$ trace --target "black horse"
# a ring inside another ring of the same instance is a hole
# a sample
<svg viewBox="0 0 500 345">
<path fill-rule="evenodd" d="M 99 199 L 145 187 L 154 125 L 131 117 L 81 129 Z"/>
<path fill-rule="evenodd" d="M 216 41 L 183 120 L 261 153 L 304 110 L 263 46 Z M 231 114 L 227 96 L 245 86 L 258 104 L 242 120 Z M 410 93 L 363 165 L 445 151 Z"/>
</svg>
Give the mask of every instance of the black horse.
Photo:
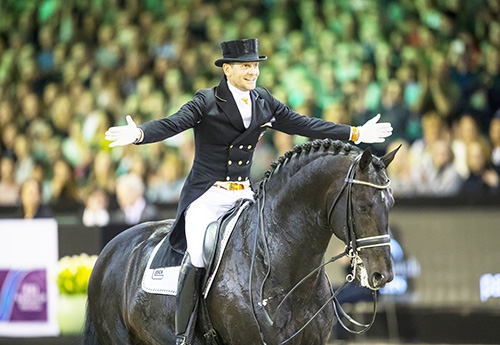
<svg viewBox="0 0 500 345">
<path fill-rule="evenodd" d="M 364 151 L 339 141 L 317 140 L 294 148 L 278 160 L 256 188 L 255 201 L 243 211 L 231 236 L 210 291 L 205 300 L 213 325 L 223 344 L 323 344 L 327 342 L 335 320 L 331 286 L 323 266 L 325 252 L 333 234 L 346 243 L 346 253 L 352 257 L 354 275 L 364 285 L 374 290 L 381 288 L 393 278 L 388 231 L 388 214 L 394 202 L 385 168 L 392 161 L 397 150 L 378 158 L 368 149 Z M 175 343 L 174 326 L 175 297 L 146 293 L 141 288 L 141 280 L 149 257 L 154 247 L 168 233 L 173 220 L 139 224 L 125 231 L 113 239 L 102 251 L 93 270 L 88 289 L 88 302 L 84 344 L 171 344 Z M 194 344 L 205 344 L 199 321 L 194 334 Z"/>
</svg>

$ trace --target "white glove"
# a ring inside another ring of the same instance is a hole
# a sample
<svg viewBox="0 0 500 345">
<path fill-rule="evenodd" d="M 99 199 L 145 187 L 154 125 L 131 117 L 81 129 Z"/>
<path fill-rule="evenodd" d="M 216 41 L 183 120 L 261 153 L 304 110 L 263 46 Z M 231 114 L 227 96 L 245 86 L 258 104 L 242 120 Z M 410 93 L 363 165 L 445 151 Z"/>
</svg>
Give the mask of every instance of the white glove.
<svg viewBox="0 0 500 345">
<path fill-rule="evenodd" d="M 369 120 L 363 125 L 357 128 L 359 132 L 358 139 L 354 142 L 357 144 L 362 143 L 381 143 L 385 141 L 385 138 L 391 135 L 393 130 L 391 123 L 376 123 L 380 118 L 380 114 L 377 114 L 376 116 Z"/>
<path fill-rule="evenodd" d="M 122 146 L 127 145 L 133 143 L 142 138 L 142 131 L 138 128 L 133 120 L 130 115 L 126 115 L 126 120 L 128 124 L 124 126 L 119 126 L 111 127 L 106 131 L 105 136 L 105 140 L 113 141 L 109 145 L 109 147 Z"/>
</svg>

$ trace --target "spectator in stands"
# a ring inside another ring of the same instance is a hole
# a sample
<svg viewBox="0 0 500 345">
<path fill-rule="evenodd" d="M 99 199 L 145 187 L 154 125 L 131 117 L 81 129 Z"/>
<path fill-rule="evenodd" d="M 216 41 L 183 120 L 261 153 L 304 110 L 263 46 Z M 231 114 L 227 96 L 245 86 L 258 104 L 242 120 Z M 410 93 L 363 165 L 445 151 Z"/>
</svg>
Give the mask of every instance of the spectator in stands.
<svg viewBox="0 0 500 345">
<path fill-rule="evenodd" d="M 484 64 L 483 83 L 486 88 L 487 96 L 487 102 L 488 108 L 491 112 L 495 111 L 500 108 L 500 46 L 496 47 L 490 44 L 485 46 L 484 57 Z"/>
<path fill-rule="evenodd" d="M 180 156 L 174 153 L 167 153 L 158 167 L 155 171 L 148 175 L 147 191 L 146 195 L 148 201 L 156 203 L 176 203 L 179 199 L 181 190 L 185 180 L 184 164 Z"/>
<path fill-rule="evenodd" d="M 117 224 L 122 224 L 133 225 L 148 221 L 159 220 L 159 213 L 157 207 L 147 202 L 144 196 L 145 190 L 144 184 L 141 178 L 134 174 L 128 174 L 118 177 L 116 185 L 116 196 L 119 207 L 120 208 L 111 214 L 111 222 Z"/>
<path fill-rule="evenodd" d="M 50 112 L 50 116 L 51 124 L 53 128 L 54 135 L 59 137 L 61 139 L 68 137 L 70 128 L 71 121 L 74 115 L 73 112 L 73 106 L 71 102 L 70 98 L 67 94 L 63 93 L 58 95 L 54 102 L 53 106 Z"/>
<path fill-rule="evenodd" d="M 481 134 L 478 124 L 472 116 L 468 114 L 463 114 L 456 124 L 456 128 L 454 128 L 455 133 L 452 142 L 452 146 L 455 158 L 454 163 L 461 176 L 465 179 L 469 176 L 468 157 L 467 148 L 469 144 L 475 141 L 481 141 L 485 142 L 486 140 Z"/>
<path fill-rule="evenodd" d="M 38 35 L 38 44 L 40 48 L 36 58 L 38 68 L 43 74 L 47 74 L 53 70 L 54 64 L 54 33 L 52 29 L 49 25 L 45 25 L 40 28 Z"/>
<path fill-rule="evenodd" d="M 410 145 L 404 139 L 396 139 L 388 144 L 386 151 L 390 152 L 400 146 L 398 153 L 387 169 L 388 176 L 391 181 L 391 188 L 395 197 L 410 197 L 414 195 L 415 191 L 415 186 L 412 177 L 412 168 L 411 161 L 409 158 Z"/>
<path fill-rule="evenodd" d="M 489 129 L 489 136 L 490 142 L 492 146 L 492 153 L 491 158 L 493 167 L 500 175 L 500 108 L 495 114 L 494 118 L 491 121 Z"/>
<path fill-rule="evenodd" d="M 0 206 L 17 206 L 19 201 L 20 187 L 15 180 L 15 162 L 13 156 L 4 156 L 0 158 Z"/>
<path fill-rule="evenodd" d="M 105 151 L 100 151 L 95 154 L 93 163 L 90 169 L 89 176 L 87 186 L 85 186 L 91 190 L 94 189 L 102 189 L 106 191 L 110 195 L 115 195 L 116 184 L 115 171 L 115 165 L 111 158 L 110 154 Z"/>
<path fill-rule="evenodd" d="M 24 133 L 31 125 L 32 127 L 35 122 L 41 121 L 40 116 L 41 118 L 41 108 L 40 101 L 37 95 L 33 92 L 30 92 L 23 97 L 21 105 L 22 117 L 21 117 L 23 122 L 21 125 L 21 129 Z"/>
<path fill-rule="evenodd" d="M 476 140 L 470 143 L 467 147 L 467 162 L 469 174 L 462 187 L 462 194 L 467 195 L 483 196 L 490 195 L 498 195 L 500 192 L 500 176 L 491 166 L 490 158 L 491 156 L 491 151 L 487 143 L 483 141 Z"/>
<path fill-rule="evenodd" d="M 19 134 L 19 132 L 15 122 L 9 122 L 0 128 L 1 133 L 0 144 L 2 155 L 11 155 L 15 157 L 15 145 L 16 139 Z"/>
<path fill-rule="evenodd" d="M 411 121 L 420 121 L 414 117 L 409 108 L 404 102 L 403 90 L 399 81 L 395 79 L 392 79 L 385 83 L 382 89 L 382 94 L 379 105 L 375 111 L 381 114 L 381 121 L 391 123 L 394 129 L 393 135 L 393 139 L 403 139 L 411 143 L 417 136 L 409 131 Z M 386 144 L 377 144 L 375 145 L 382 153 L 386 151 Z M 366 120 L 368 116 L 368 111 L 362 118 Z"/>
<path fill-rule="evenodd" d="M 5 98 L 0 100 L 0 127 L 1 129 L 6 128 L 7 124 L 12 123 L 16 123 L 16 120 L 14 116 L 14 108 L 10 100 L 10 99 Z M 2 144 L 0 142 L 0 148 Z"/>
<path fill-rule="evenodd" d="M 422 196 L 435 197 L 447 197 L 456 195 L 459 192 L 462 185 L 462 179 L 453 163 L 454 158 L 452 149 L 449 140 L 440 139 L 433 143 L 431 150 L 431 159 L 427 161 L 413 170 L 413 181 L 415 188 L 417 194 Z"/>
<path fill-rule="evenodd" d="M 86 198 L 84 202 L 84 207 L 83 212 L 81 216 L 81 220 L 83 224 L 87 227 L 92 227 L 96 226 L 101 227 L 108 225 L 110 221 L 110 215 L 108 210 L 109 204 L 109 196 L 104 190 L 100 189 L 96 189 L 91 192 Z"/>
<path fill-rule="evenodd" d="M 493 168 L 500 176 L 500 111 L 497 111 L 494 118 L 491 121 L 489 131 L 489 136 L 492 149 L 491 154 L 491 163 Z"/>
<path fill-rule="evenodd" d="M 429 70 L 423 65 L 424 61 L 420 61 L 419 70 L 419 82 L 422 88 L 416 107 L 417 112 L 421 114 L 431 110 L 436 110 L 443 119 L 451 119 L 457 111 L 457 107 L 460 100 L 460 87 L 450 78 L 450 67 L 448 62 L 444 53 L 439 51 L 432 52 L 430 61 L 431 65 Z"/>
<path fill-rule="evenodd" d="M 410 165 L 417 168 L 422 165 L 428 164 L 431 160 L 433 144 L 442 139 L 449 139 L 450 134 L 445 125 L 444 120 L 440 117 L 438 113 L 434 111 L 430 111 L 422 116 L 421 124 L 422 126 L 422 137 L 416 140 L 411 144 L 410 151 L 410 156 L 406 159 L 410 160 Z"/>
<path fill-rule="evenodd" d="M 43 186 L 43 198 L 44 202 L 51 204 L 59 203 L 65 205 L 74 205 L 79 202 L 79 192 L 73 167 L 69 163 L 68 161 L 63 158 L 59 158 L 55 162 L 53 169 L 53 175 L 50 180 L 46 180 Z"/>
<path fill-rule="evenodd" d="M 415 63 L 413 62 L 405 62 L 397 69 L 396 74 L 396 78 L 402 83 L 403 87 L 403 93 L 405 102 L 413 113 L 418 113 L 415 108 L 417 103 L 418 98 L 421 92 L 421 86 L 418 81 Z"/>
<path fill-rule="evenodd" d="M 32 148 L 28 139 L 25 135 L 17 135 L 15 140 L 14 147 L 14 152 L 16 159 L 16 182 L 20 185 L 24 183 L 32 174 L 33 167 L 34 161 L 31 155 L 31 150 Z"/>
<path fill-rule="evenodd" d="M 38 218 L 52 218 L 53 216 L 51 209 L 49 207 L 42 203 L 42 187 L 40 182 L 32 178 L 30 178 L 24 182 L 21 188 L 21 206 L 18 215 L 21 218 L 29 219 Z"/>
</svg>

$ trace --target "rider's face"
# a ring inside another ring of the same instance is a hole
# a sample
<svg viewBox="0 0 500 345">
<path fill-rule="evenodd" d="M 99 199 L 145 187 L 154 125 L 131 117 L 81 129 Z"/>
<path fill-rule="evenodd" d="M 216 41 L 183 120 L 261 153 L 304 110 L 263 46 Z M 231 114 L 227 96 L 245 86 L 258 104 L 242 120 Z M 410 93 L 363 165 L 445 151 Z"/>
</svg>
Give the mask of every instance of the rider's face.
<svg viewBox="0 0 500 345">
<path fill-rule="evenodd" d="M 251 90 L 255 88 L 257 79 L 260 73 L 259 68 L 259 62 L 244 62 L 242 63 L 224 63 L 223 68 L 224 72 L 228 80 L 231 84 L 237 88 L 242 91 L 247 91 Z"/>
</svg>

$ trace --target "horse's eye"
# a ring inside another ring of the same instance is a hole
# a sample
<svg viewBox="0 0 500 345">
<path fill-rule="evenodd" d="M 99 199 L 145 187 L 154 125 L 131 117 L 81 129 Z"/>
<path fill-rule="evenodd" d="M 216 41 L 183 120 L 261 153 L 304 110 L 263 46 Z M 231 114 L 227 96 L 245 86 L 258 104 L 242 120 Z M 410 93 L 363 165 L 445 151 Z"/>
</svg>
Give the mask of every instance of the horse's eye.
<svg viewBox="0 0 500 345">
<path fill-rule="evenodd" d="M 370 211 L 371 207 L 369 204 L 367 204 L 363 203 L 356 206 L 357 212 L 360 213 L 366 213 Z"/>
</svg>

